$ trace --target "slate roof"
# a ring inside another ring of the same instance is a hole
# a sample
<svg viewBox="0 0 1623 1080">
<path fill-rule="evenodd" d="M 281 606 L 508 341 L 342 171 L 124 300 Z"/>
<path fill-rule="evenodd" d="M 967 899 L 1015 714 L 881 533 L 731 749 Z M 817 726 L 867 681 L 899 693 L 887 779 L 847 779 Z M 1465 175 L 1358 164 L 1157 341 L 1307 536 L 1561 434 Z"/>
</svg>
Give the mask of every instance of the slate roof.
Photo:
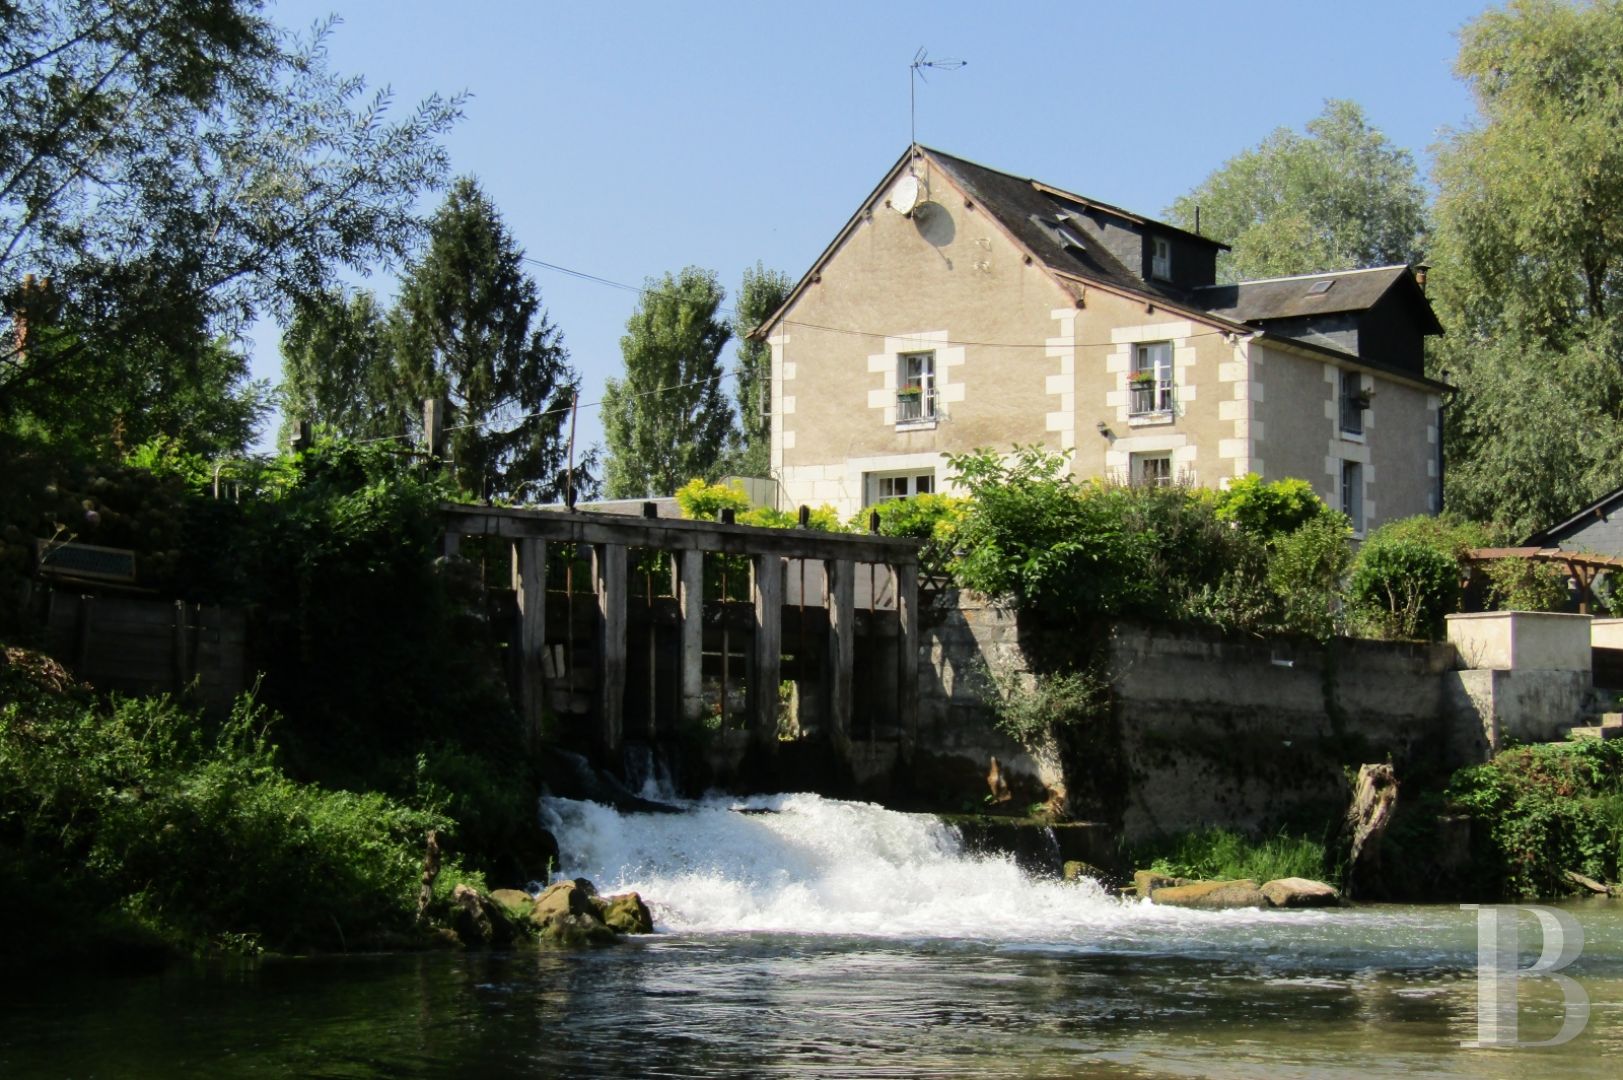
<svg viewBox="0 0 1623 1080">
<path fill-rule="evenodd" d="M 1605 521 L 1623 508 L 1623 487 L 1619 487 L 1605 494 L 1582 508 L 1565 520 L 1534 533 L 1524 543 L 1542 545 L 1556 545 L 1596 520 Z"/>
<path fill-rule="evenodd" d="M 1363 311 L 1372 307 L 1394 287 L 1414 286 L 1413 277 L 1407 265 L 1396 265 L 1362 270 L 1344 271 L 1242 282 L 1236 285 L 1213 285 L 1192 290 L 1196 303 L 1212 313 L 1235 321 L 1252 323 L 1278 319 Z M 1421 304 L 1428 332 L 1441 333 L 1442 329 L 1428 305 Z"/>
<path fill-rule="evenodd" d="M 1189 303 L 1189 294 L 1168 284 L 1145 279 L 1134 273 L 1086 231 L 1074 226 L 1064 231 L 1073 243 L 1061 238 L 1062 213 L 1102 212 L 1131 223 L 1152 225 L 1156 232 L 1176 235 L 1224 250 L 1228 246 L 1161 222 L 1157 222 L 1107 204 L 1072 194 L 1031 179 L 1017 177 L 930 148 L 922 148 L 929 159 L 943 168 L 968 194 L 1051 269 L 1098 280 L 1140 293 L 1158 295 L 1180 303 Z"/>
</svg>

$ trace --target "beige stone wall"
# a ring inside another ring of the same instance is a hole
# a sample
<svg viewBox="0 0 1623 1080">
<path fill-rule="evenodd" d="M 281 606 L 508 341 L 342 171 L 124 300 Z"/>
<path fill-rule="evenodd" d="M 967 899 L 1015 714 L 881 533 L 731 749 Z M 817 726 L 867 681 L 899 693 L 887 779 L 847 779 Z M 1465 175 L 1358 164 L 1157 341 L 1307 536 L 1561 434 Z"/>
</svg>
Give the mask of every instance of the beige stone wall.
<svg viewBox="0 0 1623 1080">
<path fill-rule="evenodd" d="M 1236 344 L 1216 327 L 1147 305 L 1144 301 L 1089 289 L 1077 318 L 1077 359 L 1074 385 L 1076 453 L 1073 467 L 1079 476 L 1129 480 L 1134 455 L 1169 455 L 1174 479 L 1211 486 L 1244 471 L 1249 460 L 1248 411 L 1233 409 L 1236 381 L 1243 382 L 1243 368 L 1232 367 Z M 1130 380 L 1135 346 L 1165 341 L 1171 343 L 1176 404 L 1167 414 L 1132 416 Z"/>
<path fill-rule="evenodd" d="M 1334 404 L 1333 385 L 1324 379 L 1325 364 L 1253 342 L 1251 351 L 1262 393 L 1256 407 L 1263 438 L 1258 439 L 1259 474 L 1269 481 L 1295 477 L 1311 482 L 1320 496 L 1333 507 L 1339 504 L 1338 475 L 1333 478 L 1326 472 L 1326 441 L 1338 434 L 1333 425 L 1337 422 L 1326 418 L 1325 407 Z"/>
<path fill-rule="evenodd" d="M 848 515 L 863 505 L 863 474 L 899 470 L 933 471 L 942 490 L 948 472 L 943 455 L 985 446 L 1004 448 L 1017 441 L 1061 448 L 1060 431 L 1049 428 L 1054 402 L 1047 377 L 1062 372 L 1075 303 L 1041 268 L 1026 264 L 1023 254 L 988 216 L 968 206 L 940 175 L 931 178 L 932 204 L 909 219 L 881 205 L 861 220 L 773 333 L 773 460 L 788 505 L 829 503 Z M 934 350 L 940 419 L 932 423 L 897 427 L 896 410 L 899 353 Z"/>
<path fill-rule="evenodd" d="M 1364 412 L 1362 436 L 1340 431 L 1338 364 L 1271 346 L 1253 344 L 1254 376 L 1261 385 L 1257 410 L 1261 435 L 1256 444 L 1259 473 L 1270 481 L 1291 477 L 1308 480 L 1327 503 L 1339 508 L 1342 461 L 1357 461 L 1363 465 L 1365 533 L 1390 520 L 1436 511 L 1436 454 L 1438 397 L 1425 389 L 1365 371 L 1360 377 L 1365 391 L 1371 393 L 1370 408 Z"/>
<path fill-rule="evenodd" d="M 1366 384 L 1376 391 L 1362 440 L 1344 438 L 1338 428 L 1335 364 L 1281 349 L 1098 287 L 1058 283 L 941 175 L 929 176 L 930 201 L 908 218 L 888 208 L 883 191 L 772 332 L 773 469 L 780 482 L 781 506 L 829 504 L 847 518 L 871 499 L 864 478 L 879 473 L 931 474 L 937 490 L 950 490 L 945 456 L 987 446 L 1005 452 L 1018 443 L 1072 451 L 1077 475 L 1129 480 L 1137 455 L 1167 455 L 1175 479 L 1211 487 L 1248 472 L 1307 479 L 1330 504 L 1339 505 L 1340 462 L 1349 459 L 1364 463 L 1366 526 L 1434 509 L 1436 400 L 1423 390 L 1366 374 Z M 1165 415 L 1131 416 L 1129 379 L 1136 345 L 1171 342 L 1177 405 Z M 897 393 L 900 355 L 933 351 L 939 415 L 929 422 L 897 424 Z"/>
<path fill-rule="evenodd" d="M 1438 511 L 1438 395 L 1423 389 L 1377 376 L 1370 382 L 1374 391 L 1366 418 L 1366 430 L 1372 418 L 1379 427 L 1371 430 L 1370 447 L 1374 476 L 1370 482 L 1370 495 L 1380 513 L 1371 523 L 1372 527 L 1395 519 Z"/>
</svg>

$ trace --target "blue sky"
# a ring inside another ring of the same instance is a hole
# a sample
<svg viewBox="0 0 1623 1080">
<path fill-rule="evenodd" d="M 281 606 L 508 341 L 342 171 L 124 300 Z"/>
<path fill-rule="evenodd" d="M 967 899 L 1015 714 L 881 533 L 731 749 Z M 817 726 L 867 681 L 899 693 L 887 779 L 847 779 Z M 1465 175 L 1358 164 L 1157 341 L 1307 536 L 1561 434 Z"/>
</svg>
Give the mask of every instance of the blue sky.
<svg viewBox="0 0 1623 1080">
<path fill-rule="evenodd" d="M 1278 126 L 1301 128 L 1331 98 L 1351 98 L 1429 174 L 1432 147 L 1445 129 L 1468 123 L 1474 111 L 1467 88 L 1451 75 L 1459 27 L 1490 5 L 1480 0 L 1368 0 L 1336 4 L 1269 0 L 995 5 L 962 3 L 576 3 L 398 0 L 277 0 L 270 10 L 279 23 L 299 29 L 334 12 L 342 18 L 328 50 L 335 68 L 393 88 L 400 110 L 430 92 L 471 92 L 465 119 L 446 140 L 456 172 L 477 175 L 530 257 L 629 285 L 692 264 L 715 270 L 731 294 L 757 259 L 798 279 L 909 142 L 908 64 L 921 45 L 934 57 L 967 60 L 962 70 L 933 73 L 918 95 L 918 139 L 949 152 L 1151 215 Z M 636 295 L 532 265 L 543 301 L 584 379 L 583 406 L 620 370 L 619 340 Z M 278 377 L 277 328 L 265 324 L 251 341 L 255 376 Z M 596 409 L 582 409 L 582 441 L 601 439 Z M 395 279 L 381 272 L 363 283 L 388 299 Z"/>
</svg>

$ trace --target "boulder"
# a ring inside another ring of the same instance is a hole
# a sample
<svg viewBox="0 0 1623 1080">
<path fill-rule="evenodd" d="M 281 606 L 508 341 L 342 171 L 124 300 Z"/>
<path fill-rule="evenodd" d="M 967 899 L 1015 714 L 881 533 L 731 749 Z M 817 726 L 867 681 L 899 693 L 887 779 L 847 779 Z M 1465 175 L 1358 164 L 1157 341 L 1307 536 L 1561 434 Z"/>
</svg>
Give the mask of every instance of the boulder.
<svg viewBox="0 0 1623 1080">
<path fill-rule="evenodd" d="M 613 896 L 594 898 L 593 903 L 597 906 L 603 920 L 608 927 L 620 933 L 631 934 L 648 934 L 653 932 L 653 923 L 651 913 L 636 891 Z"/>
<path fill-rule="evenodd" d="M 452 899 L 451 927 L 464 946 L 469 948 L 502 947 L 511 944 L 516 932 L 507 914 L 500 905 L 467 885 L 459 884 L 454 889 Z"/>
<path fill-rule="evenodd" d="M 1068 881 L 1074 881 L 1086 878 L 1102 881 L 1106 880 L 1109 875 L 1103 870 L 1087 862 L 1079 860 L 1066 860 L 1062 866 L 1062 879 Z"/>
<path fill-rule="evenodd" d="M 596 908 L 591 902 L 591 896 L 595 894 L 595 888 L 590 892 L 581 888 L 573 881 L 565 881 L 554 884 L 541 893 L 532 903 L 529 917 L 532 922 L 542 929 L 552 920 L 568 915 L 597 916 Z"/>
<path fill-rule="evenodd" d="M 1271 906 L 1278 908 L 1301 908 L 1335 906 L 1339 903 L 1339 895 L 1333 887 L 1325 883 L 1298 877 L 1272 880 L 1262 885 L 1260 890 Z"/>
<path fill-rule="evenodd" d="M 510 917 L 521 920 L 528 919 L 535 903 L 534 898 L 524 891 L 515 889 L 499 889 L 491 891 L 490 898 L 502 907 Z"/>
<path fill-rule="evenodd" d="M 560 882 L 549 887 L 534 902 L 528 918 L 539 929 L 541 941 L 564 945 L 600 944 L 615 940 L 616 932 L 605 921 L 594 899 L 596 891 L 589 881 L 580 880 Z"/>
<path fill-rule="evenodd" d="M 1133 874 L 1134 891 L 1142 899 L 1150 899 L 1156 889 L 1192 884 L 1189 879 L 1179 878 L 1146 870 L 1139 870 Z"/>
<path fill-rule="evenodd" d="M 1151 901 L 1157 904 L 1203 909 L 1266 908 L 1269 902 L 1253 880 L 1244 879 L 1236 881 L 1208 881 L 1157 888 L 1151 892 Z"/>
</svg>

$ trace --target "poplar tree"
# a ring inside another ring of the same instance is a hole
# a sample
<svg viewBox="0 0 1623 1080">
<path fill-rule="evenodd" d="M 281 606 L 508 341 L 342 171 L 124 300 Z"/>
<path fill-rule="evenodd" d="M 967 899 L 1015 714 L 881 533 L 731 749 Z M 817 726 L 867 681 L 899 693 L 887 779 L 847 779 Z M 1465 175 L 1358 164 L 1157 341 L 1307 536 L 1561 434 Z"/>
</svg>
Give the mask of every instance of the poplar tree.
<svg viewBox="0 0 1623 1080">
<path fill-rule="evenodd" d="M 463 489 L 480 496 L 528 501 L 559 501 L 565 496 L 568 410 L 580 383 L 558 331 L 543 311 L 537 286 L 522 268 L 523 253 L 474 179 L 458 178 L 429 224 L 430 243 L 422 258 L 409 266 L 392 319 L 396 376 L 410 402 L 439 396 L 449 401 L 448 454 L 455 478 Z M 584 476 L 591 462 L 578 462 L 576 488 L 589 487 Z"/>
<path fill-rule="evenodd" d="M 786 274 L 766 268 L 758 261 L 754 267 L 745 269 L 735 311 L 733 326 L 738 339 L 736 378 L 734 390 L 739 419 L 733 468 L 745 475 L 766 476 L 770 468 L 770 377 L 771 349 L 766 342 L 753 339 L 747 336 L 782 306 L 794 284 Z"/>
<path fill-rule="evenodd" d="M 609 497 L 626 498 L 669 495 L 693 478 L 716 479 L 732 424 L 720 355 L 732 332 L 719 313 L 726 294 L 711 271 L 689 266 L 677 274 L 648 280 L 621 342 L 625 377 L 607 381 L 602 417 L 607 447 L 606 486 Z"/>
<path fill-rule="evenodd" d="M 283 413 L 290 420 L 307 420 L 326 433 L 358 438 L 372 438 L 403 434 L 413 404 L 406 400 L 393 365 L 389 315 L 370 292 L 359 290 L 348 296 L 334 289 L 301 300 L 281 340 L 283 379 L 280 390 Z"/>
</svg>

